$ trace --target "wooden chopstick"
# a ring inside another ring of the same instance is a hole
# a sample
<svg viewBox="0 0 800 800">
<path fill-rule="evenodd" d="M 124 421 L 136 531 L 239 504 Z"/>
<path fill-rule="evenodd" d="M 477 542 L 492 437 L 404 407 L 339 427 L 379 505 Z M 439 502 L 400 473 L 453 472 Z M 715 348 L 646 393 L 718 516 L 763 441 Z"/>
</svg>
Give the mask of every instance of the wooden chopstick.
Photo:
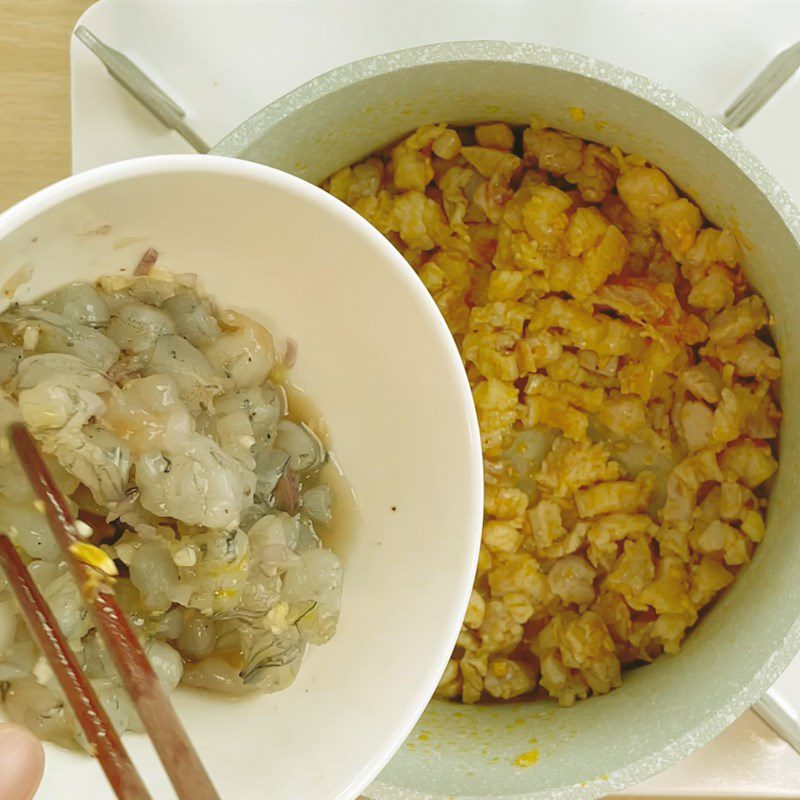
<svg viewBox="0 0 800 800">
<path fill-rule="evenodd" d="M 156 750 L 180 800 L 221 800 L 135 635 L 128 624 L 110 589 L 103 586 L 103 577 L 75 557 L 70 546 L 80 541 L 73 517 L 62 494 L 53 480 L 30 433 L 23 424 L 14 424 L 10 429 L 11 439 L 35 494 L 44 503 L 47 520 L 57 542 L 85 598 L 94 611 L 98 628 L 114 661 L 123 683 Z"/>
<path fill-rule="evenodd" d="M 49 607 L 40 593 L 25 565 L 9 538 L 0 533 L 0 562 L 32 634 L 51 667 L 111 785 L 120 800 L 153 800 L 142 782 L 114 728 L 57 624 Z"/>
</svg>

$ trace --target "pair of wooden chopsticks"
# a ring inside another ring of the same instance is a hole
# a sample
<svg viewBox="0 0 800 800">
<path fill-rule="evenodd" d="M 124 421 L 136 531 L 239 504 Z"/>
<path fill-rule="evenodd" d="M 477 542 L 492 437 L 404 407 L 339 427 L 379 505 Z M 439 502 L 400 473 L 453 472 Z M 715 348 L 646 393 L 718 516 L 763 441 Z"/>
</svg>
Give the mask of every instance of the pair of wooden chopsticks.
<svg viewBox="0 0 800 800">
<path fill-rule="evenodd" d="M 36 496 L 43 502 L 48 523 L 88 605 L 94 612 L 96 624 L 112 657 L 126 689 L 178 795 L 181 800 L 220 800 L 215 789 L 135 635 L 114 598 L 108 577 L 77 558 L 81 541 L 65 499 L 54 482 L 28 430 L 22 425 L 13 425 L 9 431 L 11 440 Z M 32 633 L 53 671 L 112 787 L 120 800 L 152 800 L 150 795 L 86 677 L 58 627 L 51 610 L 35 585 L 23 561 L 9 538 L 0 532 L 0 562 Z"/>
</svg>

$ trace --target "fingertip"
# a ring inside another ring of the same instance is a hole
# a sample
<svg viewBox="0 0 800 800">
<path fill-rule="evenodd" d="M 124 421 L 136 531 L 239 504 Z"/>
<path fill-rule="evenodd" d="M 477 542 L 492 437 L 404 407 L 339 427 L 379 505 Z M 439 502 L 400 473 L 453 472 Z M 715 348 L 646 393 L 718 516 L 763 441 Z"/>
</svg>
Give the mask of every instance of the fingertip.
<svg viewBox="0 0 800 800">
<path fill-rule="evenodd" d="M 32 800 L 41 781 L 44 769 L 44 752 L 41 744 L 35 736 L 19 725 L 0 725 L 0 799 L 5 800 Z"/>
</svg>

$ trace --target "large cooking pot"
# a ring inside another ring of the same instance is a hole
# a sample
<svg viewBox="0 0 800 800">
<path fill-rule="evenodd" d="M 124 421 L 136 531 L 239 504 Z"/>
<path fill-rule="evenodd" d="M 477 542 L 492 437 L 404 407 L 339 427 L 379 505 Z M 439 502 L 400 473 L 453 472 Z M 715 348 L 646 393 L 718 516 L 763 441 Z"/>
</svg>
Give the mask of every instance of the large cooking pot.
<svg viewBox="0 0 800 800">
<path fill-rule="evenodd" d="M 800 509 L 795 502 L 800 466 L 800 432 L 796 399 L 800 394 L 800 224 L 797 209 L 760 163 L 722 126 L 669 91 L 625 70 L 568 52 L 527 44 L 471 42 L 434 45 L 369 58 L 327 73 L 271 104 L 225 138 L 214 152 L 270 164 L 315 182 L 421 125 L 439 121 L 463 123 L 494 119 L 526 124 L 534 114 L 555 128 L 642 155 L 661 166 L 684 191 L 694 198 L 714 224 L 734 228 L 744 245 L 746 275 L 767 301 L 775 317 L 774 336 L 784 360 L 781 466 L 773 490 L 766 539 L 733 585 L 686 640 L 680 654 L 629 672 L 619 690 L 563 710 L 550 701 L 469 707 L 434 700 L 403 747 L 367 794 L 376 800 L 512 798 L 591 798 L 630 786 L 686 756 L 722 730 L 758 698 L 787 665 L 800 644 Z M 515 757 L 536 747 L 539 761 L 528 769 L 514 765 Z M 575 121 L 568 107 L 584 108 L 585 118 Z"/>
</svg>

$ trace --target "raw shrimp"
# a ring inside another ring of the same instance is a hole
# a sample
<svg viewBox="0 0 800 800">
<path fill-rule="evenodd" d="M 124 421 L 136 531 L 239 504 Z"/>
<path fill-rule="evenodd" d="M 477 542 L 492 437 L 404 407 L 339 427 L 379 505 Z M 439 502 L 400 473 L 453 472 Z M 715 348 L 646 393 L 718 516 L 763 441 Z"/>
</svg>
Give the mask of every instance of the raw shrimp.
<svg viewBox="0 0 800 800">
<path fill-rule="evenodd" d="M 119 357 L 119 348 L 110 338 L 92 327 L 71 321 L 68 317 L 34 306 L 21 306 L 16 309 L 8 311 L 0 317 L 0 321 L 11 328 L 13 336 L 24 349 L 44 353 L 58 353 L 76 356 L 90 366 L 103 371 L 109 369 Z"/>
<path fill-rule="evenodd" d="M 215 396 L 223 392 L 222 383 L 207 357 L 186 339 L 174 334 L 167 334 L 159 337 L 156 341 L 150 360 L 151 367 L 159 373 L 172 376 L 177 383 L 180 397 L 190 410 L 195 414 L 210 407 Z"/>
<path fill-rule="evenodd" d="M 186 339 L 196 347 L 211 344 L 220 334 L 220 328 L 207 300 L 198 296 L 195 292 L 183 289 L 164 302 L 163 307 L 172 317 L 178 334 Z"/>
<path fill-rule="evenodd" d="M 338 558 L 323 546 L 313 526 L 332 524 L 333 493 L 319 473 L 329 456 L 322 440 L 308 424 L 290 419 L 286 388 L 271 378 L 276 360 L 271 334 L 254 321 L 231 310 L 219 315 L 211 301 L 199 294 L 190 275 L 173 278 L 154 267 L 145 277 L 106 276 L 95 284 L 74 283 L 48 294 L 35 305 L 14 307 L 0 316 L 0 426 L 24 420 L 35 436 L 52 473 L 74 511 L 93 528 L 92 535 L 121 568 L 115 591 L 159 678 L 170 692 L 180 683 L 232 695 L 281 690 L 295 680 L 308 644 L 324 644 L 336 631 L 343 573 Z M 16 458 L 0 440 L 0 527 L 10 533 L 117 730 L 140 730 L 140 722 L 59 551 Z M 4 578 L 0 574 L 0 688 L 9 716 L 55 743 L 88 747 L 82 733 L 17 612 Z"/>
<path fill-rule="evenodd" d="M 154 306 L 139 302 L 131 302 L 118 309 L 112 316 L 107 330 L 109 337 L 115 341 L 121 350 L 130 353 L 146 352 L 152 348 L 159 337 L 174 332 L 174 324 L 168 314 Z"/>
<path fill-rule="evenodd" d="M 108 325 L 110 317 L 109 306 L 97 287 L 86 283 L 73 283 L 47 295 L 41 299 L 40 303 L 43 308 L 57 313 L 74 322 L 97 328 Z"/>
<path fill-rule="evenodd" d="M 23 351 L 22 347 L 14 345 L 0 344 L 0 384 L 4 384 L 16 374 L 18 365 L 23 356 Z"/>
<path fill-rule="evenodd" d="M 252 498 L 255 487 L 255 476 L 238 461 L 225 453 L 218 443 L 205 436 L 196 433 L 188 436 L 181 450 L 167 449 L 163 452 L 150 452 L 142 454 L 136 461 L 137 484 L 140 492 L 140 501 L 144 508 L 156 515 L 176 518 L 188 524 L 227 529 L 238 526 L 241 510 L 248 498 Z"/>
<path fill-rule="evenodd" d="M 267 378 L 275 362 L 274 346 L 272 337 L 264 327 L 245 316 L 231 311 L 226 311 L 221 318 L 225 331 L 210 344 L 204 347 L 204 352 L 214 366 L 232 380 L 237 388 L 246 388 L 261 385 Z"/>
</svg>

